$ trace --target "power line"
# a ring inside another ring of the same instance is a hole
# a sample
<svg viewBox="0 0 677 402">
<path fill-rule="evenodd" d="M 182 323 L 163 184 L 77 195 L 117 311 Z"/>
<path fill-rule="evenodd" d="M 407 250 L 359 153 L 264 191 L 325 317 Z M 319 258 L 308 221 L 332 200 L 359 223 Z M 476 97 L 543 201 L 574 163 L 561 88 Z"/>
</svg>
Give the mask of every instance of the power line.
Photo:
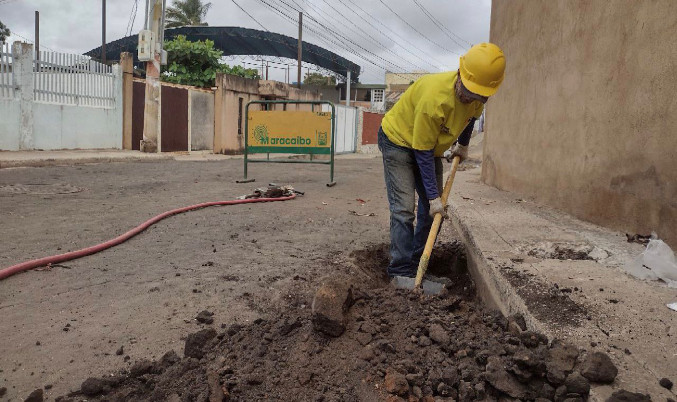
<svg viewBox="0 0 677 402">
<path fill-rule="evenodd" d="M 268 31 L 268 29 L 262 24 L 257 20 L 248 12 L 242 7 L 234 0 L 231 1 L 241 10 L 266 31 Z"/>
<path fill-rule="evenodd" d="M 457 41 L 454 37 L 450 36 L 449 33 L 453 34 L 455 37 L 471 46 L 472 44 L 466 40 L 457 35 L 444 26 L 440 21 L 435 18 L 433 14 L 428 11 L 418 0 L 413 0 L 414 2 L 429 19 L 450 39 L 455 43 L 462 48 L 465 48 L 465 46 Z"/>
<path fill-rule="evenodd" d="M 457 52 L 451 50 L 431 40 L 403 18 L 396 12 L 387 4 L 383 0 L 379 0 L 384 6 L 408 26 L 426 40 L 436 46 L 448 52 L 456 54 L 460 56 L 461 54 Z"/>
<path fill-rule="evenodd" d="M 132 32 L 138 8 L 138 0 L 134 0 L 133 6 L 132 7 L 132 11 L 130 12 L 130 16 L 127 27 L 125 36 L 130 36 Z"/>
<path fill-rule="evenodd" d="M 364 38 L 365 37 L 378 46 L 383 49 L 397 58 L 399 58 L 397 54 L 392 50 L 382 43 L 374 38 L 351 20 L 343 14 L 341 13 L 329 3 L 325 0 L 323 0 L 333 11 L 340 15 L 351 24 L 364 34 Z M 402 59 L 402 60 L 415 68 L 421 69 L 422 67 L 406 59 Z M 310 3 L 307 4 L 312 7 L 318 15 L 321 10 L 316 8 Z M 354 30 L 350 30 L 359 36 L 363 36 Z M 292 0 L 295 4 L 299 5 L 296 0 Z"/>
<path fill-rule="evenodd" d="M 365 48 L 343 35 L 315 20 L 315 23 L 326 30 L 340 37 L 349 42 L 363 51 L 378 59 L 399 69 L 402 69 L 402 67 L 383 58 L 377 55 Z M 298 23 L 298 21 L 292 17 L 286 14 L 278 8 L 269 4 L 266 0 L 259 0 L 259 1 L 278 12 L 278 13 L 295 22 Z M 373 61 L 359 54 L 352 48 L 347 45 L 343 45 L 345 49 L 349 51 L 355 55 L 363 59 L 369 63 L 373 64 L 378 67 L 381 67 Z M 307 27 L 310 31 L 320 36 L 321 36 L 318 32 L 309 27 Z M 334 41 L 330 40 L 335 46 L 341 46 L 341 44 Z"/>
<path fill-rule="evenodd" d="M 34 44 L 34 41 L 31 40 L 19 34 L 15 31 L 10 30 L 11 34 L 19 37 L 30 43 Z M 58 52 L 57 51 L 46 46 L 41 44 L 40 47 L 43 48 L 50 50 L 54 52 Z"/>
<path fill-rule="evenodd" d="M 269 32 L 270 32 L 268 29 L 249 13 L 244 9 L 234 0 L 232 0 L 235 5 L 239 8 L 261 27 L 264 31 Z M 351 68 L 344 64 L 339 60 L 333 60 L 333 61 L 346 68 L 347 71 Z M 314 52 L 307 49 L 305 50 L 309 52 L 309 53 L 314 54 L 319 57 L 326 58 L 326 57 L 318 54 Z M 275 41 L 286 46 L 291 49 L 291 45 L 290 47 L 286 42 L 280 41 Z"/>
<path fill-rule="evenodd" d="M 391 35 L 395 36 L 400 41 L 408 44 L 411 48 L 416 49 L 422 54 L 426 56 L 427 59 L 437 61 L 440 65 L 444 64 L 431 55 L 416 46 L 383 23 L 368 12 L 367 12 L 352 0 L 347 0 L 353 7 L 345 6 L 349 9 L 365 22 L 375 28 L 378 32 L 387 37 L 389 37 L 379 29 L 369 23 L 362 15 L 366 15 L 389 31 Z M 397 41 L 393 41 L 398 45 L 413 55 L 409 49 L 401 45 Z M 354 11 L 354 8 L 357 8 L 361 13 Z M 339 0 L 344 6 L 343 0 Z M 429 64 L 437 68 L 440 66 L 434 66 L 433 64 Z M 416 55 L 413 56 L 417 57 Z"/>
</svg>

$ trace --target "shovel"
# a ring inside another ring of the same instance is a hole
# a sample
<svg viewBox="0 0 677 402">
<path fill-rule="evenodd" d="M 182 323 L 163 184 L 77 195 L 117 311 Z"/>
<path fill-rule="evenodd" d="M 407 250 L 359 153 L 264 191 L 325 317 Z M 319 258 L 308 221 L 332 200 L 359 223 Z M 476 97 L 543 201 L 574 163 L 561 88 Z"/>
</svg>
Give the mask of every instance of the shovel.
<svg viewBox="0 0 677 402">
<path fill-rule="evenodd" d="M 433 223 L 428 236 L 422 256 L 419 263 L 416 277 L 412 278 L 399 276 L 394 277 L 392 281 L 397 288 L 418 290 L 422 290 L 427 294 L 439 294 L 445 287 L 444 283 L 423 279 L 428 266 L 430 256 L 440 228 L 442 220 L 442 214 L 438 213 L 434 217 Z M 447 202 L 458 166 L 460 162 L 460 156 L 453 157 L 451 171 L 444 187 L 441 197 L 442 204 L 446 207 Z"/>
</svg>

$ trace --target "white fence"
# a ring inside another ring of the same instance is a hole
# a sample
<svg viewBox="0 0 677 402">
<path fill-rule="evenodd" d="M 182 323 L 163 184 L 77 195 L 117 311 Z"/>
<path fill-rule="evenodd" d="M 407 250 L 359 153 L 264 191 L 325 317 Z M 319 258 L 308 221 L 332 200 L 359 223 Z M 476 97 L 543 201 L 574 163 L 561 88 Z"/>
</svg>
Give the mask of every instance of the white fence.
<svg viewBox="0 0 677 402">
<path fill-rule="evenodd" d="M 0 42 L 0 98 L 14 98 L 15 89 L 14 78 L 12 68 L 12 61 L 13 59 L 10 45 L 7 43 Z"/>
<path fill-rule="evenodd" d="M 119 66 L 110 67 L 93 61 L 85 56 L 42 51 L 37 58 L 32 44 L 14 42 L 9 50 L 8 45 L 0 44 L 0 150 L 122 148 L 122 74 Z"/>
<path fill-rule="evenodd" d="M 358 121 L 358 109 L 354 107 L 339 105 L 335 105 L 335 120 L 336 124 L 335 129 L 336 140 L 335 145 L 335 153 L 352 153 L 356 152 L 358 133 L 357 129 Z M 328 105 L 322 105 L 322 112 L 330 112 L 332 108 Z"/>
<path fill-rule="evenodd" d="M 34 86 L 35 100 L 39 102 L 55 103 L 70 105 L 111 108 L 115 107 L 114 78 L 112 67 L 94 61 L 86 56 L 53 52 L 39 51 L 40 57 L 34 60 L 35 71 L 34 78 Z"/>
</svg>

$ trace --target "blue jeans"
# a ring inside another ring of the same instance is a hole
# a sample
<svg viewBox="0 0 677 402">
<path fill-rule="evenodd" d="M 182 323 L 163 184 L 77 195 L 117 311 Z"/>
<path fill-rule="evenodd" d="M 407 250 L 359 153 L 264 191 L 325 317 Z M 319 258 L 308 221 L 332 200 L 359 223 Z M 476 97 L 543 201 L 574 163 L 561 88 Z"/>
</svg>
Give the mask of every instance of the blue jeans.
<svg viewBox="0 0 677 402">
<path fill-rule="evenodd" d="M 429 201 L 426 196 L 425 191 L 413 150 L 405 147 L 399 146 L 391 142 L 380 127 L 378 134 L 378 146 L 383 155 L 384 173 L 390 212 L 390 261 L 387 272 L 390 277 L 397 276 L 415 276 L 419 261 L 423 252 L 433 219 L 429 215 Z M 435 158 L 435 166 L 438 189 L 441 195 L 443 168 L 441 158 Z M 415 193 L 419 195 L 417 214 L 415 215 Z M 416 227 L 413 226 L 416 217 Z"/>
</svg>

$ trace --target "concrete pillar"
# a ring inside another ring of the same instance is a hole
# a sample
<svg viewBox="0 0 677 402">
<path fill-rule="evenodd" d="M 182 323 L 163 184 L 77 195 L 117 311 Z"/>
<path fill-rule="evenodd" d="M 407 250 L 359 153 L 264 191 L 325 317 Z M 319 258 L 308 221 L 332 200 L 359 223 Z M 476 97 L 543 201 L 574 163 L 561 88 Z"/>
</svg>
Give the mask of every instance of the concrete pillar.
<svg viewBox="0 0 677 402">
<path fill-rule="evenodd" d="M 123 118 L 122 149 L 132 150 L 132 113 L 133 91 L 133 55 L 127 51 L 120 54 L 120 63 L 122 70 L 123 77 L 122 80 L 122 98 Z"/>
<path fill-rule="evenodd" d="M 14 84 L 18 91 L 18 97 L 20 101 L 19 150 L 29 150 L 34 149 L 33 110 L 34 91 L 33 68 L 33 44 L 18 42 L 13 43 L 12 48 L 14 79 Z"/>
<path fill-rule="evenodd" d="M 143 138 L 139 149 L 143 152 L 160 152 L 161 146 L 161 94 L 160 67 L 160 55 L 155 53 L 155 61 L 147 62 L 146 76 L 144 124 Z"/>
</svg>

